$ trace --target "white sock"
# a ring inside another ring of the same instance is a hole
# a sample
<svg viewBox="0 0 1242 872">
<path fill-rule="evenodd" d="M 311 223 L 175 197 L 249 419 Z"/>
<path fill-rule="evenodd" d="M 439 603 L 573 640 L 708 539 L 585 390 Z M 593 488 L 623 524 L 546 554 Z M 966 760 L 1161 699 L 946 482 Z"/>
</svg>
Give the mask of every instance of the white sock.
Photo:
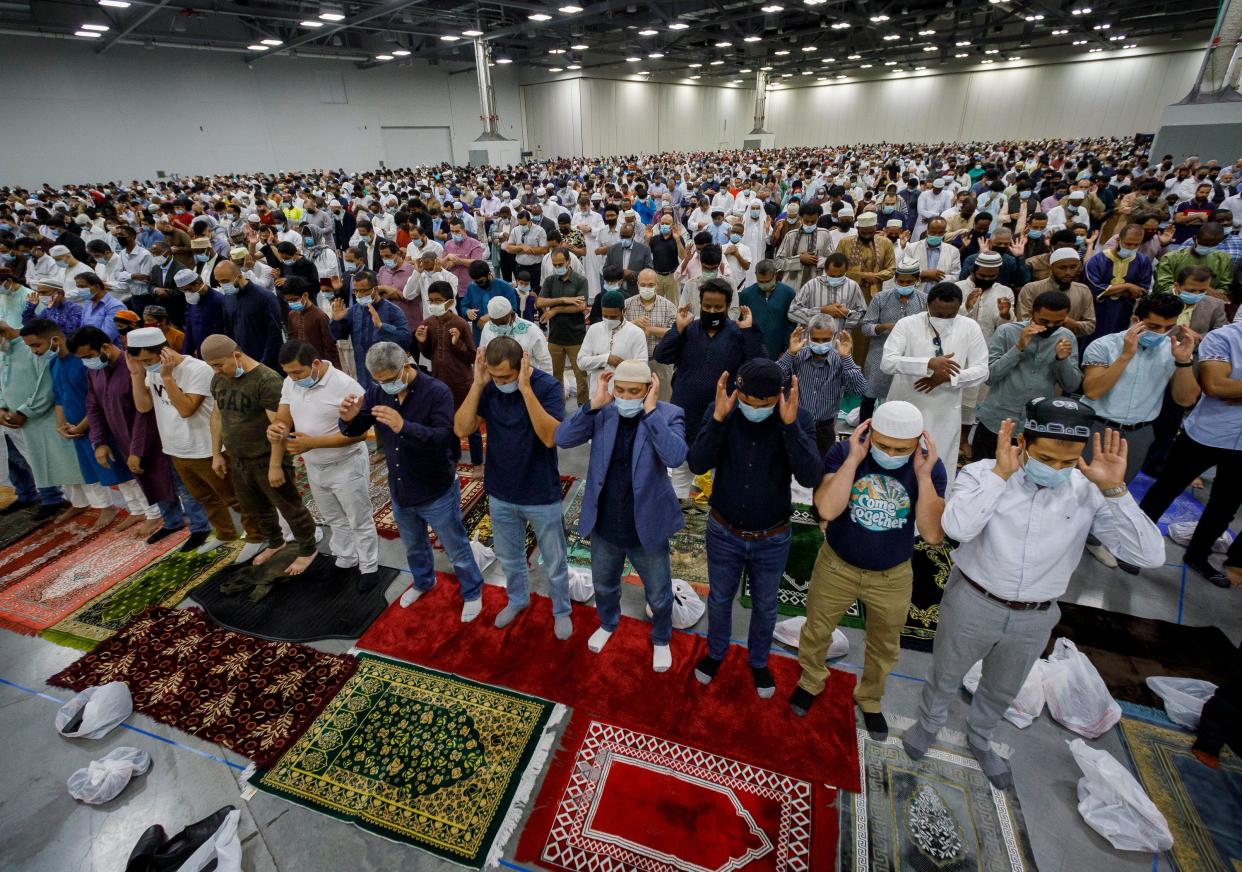
<svg viewBox="0 0 1242 872">
<path fill-rule="evenodd" d="M 461 616 L 461 623 L 467 623 L 472 622 L 481 614 L 482 606 L 482 600 L 481 598 L 471 601 L 466 601 L 463 605 Z"/>
<path fill-rule="evenodd" d="M 659 673 L 667 671 L 671 666 L 672 659 L 669 645 L 655 645 L 653 648 L 653 671 Z"/>
<path fill-rule="evenodd" d="M 224 543 L 213 535 L 210 535 L 197 550 L 197 554 L 205 554 L 220 547 Z"/>
<path fill-rule="evenodd" d="M 588 647 L 591 652 L 596 653 L 600 653 L 610 639 L 612 632 L 600 626 L 591 636 L 588 641 Z"/>
<path fill-rule="evenodd" d="M 415 602 L 422 596 L 424 592 L 412 586 L 405 590 L 400 598 L 399 603 L 400 607 L 407 608 Z"/>
</svg>

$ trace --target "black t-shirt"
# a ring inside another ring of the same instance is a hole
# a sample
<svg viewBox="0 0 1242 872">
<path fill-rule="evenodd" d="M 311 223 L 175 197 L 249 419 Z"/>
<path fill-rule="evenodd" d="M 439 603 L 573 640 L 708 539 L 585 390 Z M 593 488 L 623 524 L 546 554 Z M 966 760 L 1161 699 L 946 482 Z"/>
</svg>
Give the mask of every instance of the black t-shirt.
<svg viewBox="0 0 1242 872">
<path fill-rule="evenodd" d="M 586 333 L 586 322 L 582 312 L 569 312 L 552 316 L 549 321 L 548 341 L 553 344 L 569 346 L 577 346 L 582 344 Z M 576 273 L 569 271 L 564 278 L 555 276 L 546 277 L 542 281 L 540 295 L 547 298 L 557 298 L 588 297 L 587 281 Z"/>
<path fill-rule="evenodd" d="M 658 273 L 667 273 L 675 271 L 679 264 L 679 260 L 676 240 L 672 236 L 664 237 L 658 229 L 652 236 L 649 247 L 652 253 L 653 267 Z"/>
</svg>

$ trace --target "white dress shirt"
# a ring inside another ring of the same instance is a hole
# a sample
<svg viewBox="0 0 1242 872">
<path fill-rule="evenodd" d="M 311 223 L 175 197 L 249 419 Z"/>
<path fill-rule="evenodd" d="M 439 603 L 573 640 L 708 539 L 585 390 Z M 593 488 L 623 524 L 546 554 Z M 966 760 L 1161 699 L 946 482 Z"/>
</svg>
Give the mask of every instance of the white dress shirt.
<svg viewBox="0 0 1242 872">
<path fill-rule="evenodd" d="M 603 320 L 589 327 L 578 353 L 577 362 L 580 368 L 588 372 L 590 397 L 594 395 L 600 374 L 606 371 L 612 372 L 615 368 L 608 364 L 609 355 L 615 355 L 624 360 L 648 360 L 646 333 L 639 327 L 624 320 L 616 330 L 611 330 Z"/>
<path fill-rule="evenodd" d="M 1038 487 L 1028 480 L 1021 468 L 1006 480 L 992 472 L 996 460 L 983 460 L 963 467 L 948 493 L 942 523 L 945 534 L 960 543 L 951 556 L 955 565 L 970 579 L 1001 599 L 1023 602 L 1043 602 L 1056 599 L 1065 593 L 1071 575 L 1081 558 L 1088 533 L 1095 535 L 1119 559 L 1147 569 L 1161 566 L 1166 556 L 1159 528 L 1141 511 L 1130 493 L 1109 499 L 1076 468 L 1066 483 L 1056 488 Z"/>
<path fill-rule="evenodd" d="M 429 271 L 425 272 L 417 270 L 410 276 L 402 290 L 402 296 L 408 300 L 421 299 L 424 314 L 428 312 L 429 301 L 427 295 L 427 290 L 431 283 L 438 281 L 446 281 L 452 286 L 454 299 L 458 296 L 458 277 L 448 270 Z"/>
<path fill-rule="evenodd" d="M 415 261 L 423 254 L 429 251 L 434 251 L 441 259 L 444 255 L 444 249 L 440 242 L 428 237 L 423 237 L 421 241 L 421 246 L 415 244 L 412 240 L 406 247 L 406 259 L 412 262 Z"/>
</svg>

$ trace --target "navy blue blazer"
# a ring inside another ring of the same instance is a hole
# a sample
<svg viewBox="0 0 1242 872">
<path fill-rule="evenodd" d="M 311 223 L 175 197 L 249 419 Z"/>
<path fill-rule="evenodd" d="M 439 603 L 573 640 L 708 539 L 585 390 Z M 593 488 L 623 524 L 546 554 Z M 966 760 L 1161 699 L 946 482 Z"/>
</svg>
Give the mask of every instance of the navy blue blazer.
<svg viewBox="0 0 1242 872">
<path fill-rule="evenodd" d="M 634 517 L 638 536 L 644 549 L 659 547 L 686 524 L 667 470 L 682 465 L 687 455 L 683 409 L 660 401 L 651 413 L 644 413 L 635 436 L 632 467 L 632 477 L 635 505 L 642 508 Z M 579 523 L 579 533 L 588 538 L 596 525 L 599 498 L 610 463 L 620 416 L 615 406 L 610 402 L 594 413 L 580 407 L 573 416 L 557 426 L 555 437 L 558 448 L 570 448 L 591 441 L 590 458 Z"/>
</svg>

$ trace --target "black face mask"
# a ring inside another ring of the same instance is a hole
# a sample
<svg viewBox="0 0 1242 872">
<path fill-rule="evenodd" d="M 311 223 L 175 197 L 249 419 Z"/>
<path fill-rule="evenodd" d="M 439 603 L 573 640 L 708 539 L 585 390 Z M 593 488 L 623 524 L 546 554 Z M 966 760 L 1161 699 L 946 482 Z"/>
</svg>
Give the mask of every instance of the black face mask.
<svg viewBox="0 0 1242 872">
<path fill-rule="evenodd" d="M 726 318 L 726 313 L 713 313 L 703 312 L 700 316 L 700 323 L 703 329 L 710 331 L 718 330 L 724 325 Z"/>
<path fill-rule="evenodd" d="M 987 279 L 975 278 L 974 281 L 976 288 L 985 291 L 991 288 L 995 283 L 996 279 Z"/>
<path fill-rule="evenodd" d="M 485 289 L 490 286 L 491 282 L 491 278 L 484 278 L 480 279 L 476 279 L 476 284 L 480 287 Z"/>
<path fill-rule="evenodd" d="M 1039 340 L 1049 338 L 1059 327 L 1048 327 L 1043 332 L 1034 334 L 1032 338 Z"/>
</svg>

